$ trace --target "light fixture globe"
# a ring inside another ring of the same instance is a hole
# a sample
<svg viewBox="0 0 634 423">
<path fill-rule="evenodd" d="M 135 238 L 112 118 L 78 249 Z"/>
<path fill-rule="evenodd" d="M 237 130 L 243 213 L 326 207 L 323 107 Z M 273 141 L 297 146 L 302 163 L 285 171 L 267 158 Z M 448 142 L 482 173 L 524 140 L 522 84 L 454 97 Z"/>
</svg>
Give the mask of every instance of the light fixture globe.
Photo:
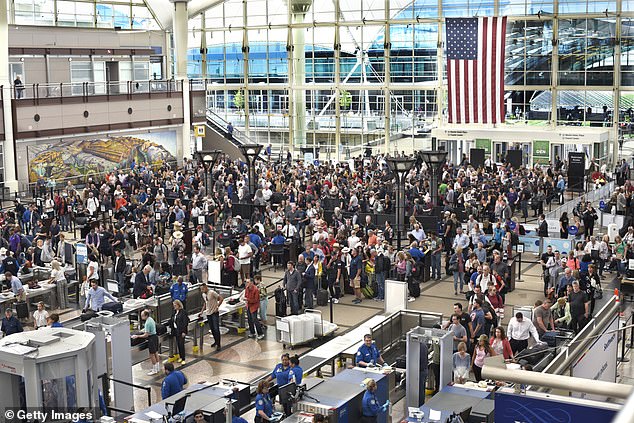
<svg viewBox="0 0 634 423">
<path fill-rule="evenodd" d="M 247 161 L 247 162 L 252 163 L 253 160 L 258 157 L 263 147 L 262 145 L 258 144 L 244 144 L 238 146 L 241 152 Z"/>
<path fill-rule="evenodd" d="M 410 157 L 387 157 L 386 161 L 389 168 L 393 173 L 397 173 L 400 175 L 409 172 L 413 167 L 417 159 Z"/>
<path fill-rule="evenodd" d="M 423 161 L 435 169 L 440 165 L 444 164 L 446 160 L 448 153 L 445 151 L 419 151 L 418 153 Z"/>
</svg>

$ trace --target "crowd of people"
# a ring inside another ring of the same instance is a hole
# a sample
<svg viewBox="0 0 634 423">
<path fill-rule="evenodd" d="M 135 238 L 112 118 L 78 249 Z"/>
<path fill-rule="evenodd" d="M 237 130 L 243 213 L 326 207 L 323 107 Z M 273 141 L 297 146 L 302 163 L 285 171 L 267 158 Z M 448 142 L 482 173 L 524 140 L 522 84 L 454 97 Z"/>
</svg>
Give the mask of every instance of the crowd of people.
<svg viewBox="0 0 634 423">
<path fill-rule="evenodd" d="M 15 209 L 0 213 L 2 270 L 15 275 L 34 265 L 66 262 L 65 234 L 80 222 L 91 226 L 84 240 L 90 254 L 87 273 L 80 292 L 83 309 L 98 311 L 112 294 L 98 284 L 101 265 L 112 266 L 120 296 L 131 293 L 136 299 L 169 292 L 174 302 L 174 313 L 169 323 L 178 340 L 185 337 L 186 327 L 179 319 L 186 309 L 187 284 L 207 281 L 207 259 L 221 260 L 222 284 L 244 288 L 250 336 L 261 340 L 265 336 L 267 291 L 261 280 L 261 266 L 276 260 L 286 267 L 282 281 L 282 295 L 294 315 L 324 298 L 336 304 L 343 295 L 352 295 L 354 305 L 369 300 L 384 301 L 386 278 L 408 281 L 411 301 L 420 295 L 420 282 L 427 277 L 436 280 L 449 276 L 453 281 L 453 294 L 467 302 L 465 310 L 457 302 L 449 329 L 454 332 L 457 369 L 467 362 L 478 379 L 483 357 L 499 353 L 510 359 L 524 348 L 529 337 L 546 342 L 554 329 L 565 328 L 578 331 L 592 314 L 595 300 L 600 296 L 603 272 L 625 273 L 625 259 L 634 258 L 634 228 L 630 228 L 613 246 L 606 237 L 595 238 L 596 212 L 592 204 L 581 201 L 573 216 L 561 215 L 559 234 L 549 233 L 543 210 L 553 201 L 562 202 L 566 191 L 565 163 L 516 169 L 489 161 L 475 169 L 464 156 L 460 164 L 444 163 L 436 193 L 431 193 L 430 170 L 420 159 L 405 177 L 405 214 L 409 217 L 403 229 L 394 227 L 396 181 L 383 156 L 358 158 L 351 162 L 314 164 L 288 161 L 256 161 L 256 181 L 249 181 L 246 163 L 222 157 L 210 169 L 192 160 L 185 160 L 183 166 L 135 164 L 89 180 L 85 187 L 77 188 L 70 183 L 53 193 L 43 189 L 41 200 L 28 205 L 16 200 Z M 536 231 L 542 237 L 575 238 L 574 250 L 564 253 L 547 248 L 539 259 L 543 268 L 544 294 L 533 321 L 514 315 L 506 330 L 501 325 L 511 274 L 508 262 L 526 226 L 520 221 L 536 217 Z M 212 289 L 204 287 L 204 314 L 210 325 L 216 348 L 221 349 L 218 308 L 224 299 Z M 273 246 L 296 246 L 297 255 L 281 261 L 270 253 Z M 629 214 L 632 186 L 627 183 L 623 189 L 626 201 L 620 211 Z M 183 342 L 176 342 L 180 363 L 186 362 Z M 152 338 L 156 329 L 146 324 L 142 337 Z M 151 349 L 152 374 L 158 373 L 158 361 Z M 245 204 L 252 204 L 244 217 L 234 210 Z M 431 227 L 424 217 L 440 215 Z M 185 232 L 191 232 L 191 246 L 186 244 Z M 622 203 L 620 190 L 615 200 Z"/>
</svg>

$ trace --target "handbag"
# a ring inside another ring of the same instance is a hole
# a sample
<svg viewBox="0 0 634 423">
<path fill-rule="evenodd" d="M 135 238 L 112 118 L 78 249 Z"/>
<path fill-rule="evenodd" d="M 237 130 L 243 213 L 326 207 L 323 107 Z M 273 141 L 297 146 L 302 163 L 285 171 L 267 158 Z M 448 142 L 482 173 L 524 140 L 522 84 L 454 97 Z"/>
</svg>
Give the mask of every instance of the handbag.
<svg viewBox="0 0 634 423">
<path fill-rule="evenodd" d="M 603 292 L 601 287 L 600 286 L 596 286 L 598 287 L 595 287 L 593 295 L 595 300 L 598 299 L 602 299 L 603 297 Z"/>
</svg>

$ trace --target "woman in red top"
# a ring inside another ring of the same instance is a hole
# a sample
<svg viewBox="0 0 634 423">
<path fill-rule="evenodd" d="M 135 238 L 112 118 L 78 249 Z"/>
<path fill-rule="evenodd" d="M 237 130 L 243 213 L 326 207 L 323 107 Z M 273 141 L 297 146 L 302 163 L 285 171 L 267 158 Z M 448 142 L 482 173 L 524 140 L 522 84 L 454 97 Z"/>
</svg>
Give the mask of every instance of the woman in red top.
<svg viewBox="0 0 634 423">
<path fill-rule="evenodd" d="M 504 328 L 498 326 L 495 330 L 495 336 L 490 339 L 491 348 L 495 351 L 497 355 L 503 355 L 505 360 L 513 359 L 513 352 L 508 339 L 505 334 Z"/>
<path fill-rule="evenodd" d="M 488 289 L 487 294 L 487 298 L 495 310 L 496 309 L 503 309 L 504 305 L 502 297 L 497 293 L 497 290 L 495 286 L 489 286 Z"/>
<path fill-rule="evenodd" d="M 263 330 L 258 317 L 258 312 L 260 304 L 260 295 L 259 290 L 254 284 L 252 279 L 249 278 L 246 280 L 247 284 L 244 292 L 244 296 L 247 304 L 247 314 L 250 334 L 248 335 L 251 339 L 257 337 L 258 340 L 264 338 Z"/>
</svg>

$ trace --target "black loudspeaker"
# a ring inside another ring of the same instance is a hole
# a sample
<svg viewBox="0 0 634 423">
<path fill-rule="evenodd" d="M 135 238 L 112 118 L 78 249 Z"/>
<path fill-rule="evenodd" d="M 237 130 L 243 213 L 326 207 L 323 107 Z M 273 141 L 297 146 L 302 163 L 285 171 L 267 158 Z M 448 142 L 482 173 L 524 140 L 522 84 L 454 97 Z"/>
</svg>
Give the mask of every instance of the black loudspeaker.
<svg viewBox="0 0 634 423">
<path fill-rule="evenodd" d="M 470 164 L 476 169 L 480 167 L 484 167 L 485 157 L 485 149 L 475 148 L 471 148 L 470 151 Z"/>
<path fill-rule="evenodd" d="M 514 169 L 518 169 L 521 167 L 522 163 L 522 154 L 523 154 L 522 150 L 518 149 L 509 149 L 511 150 L 507 150 L 507 161 Z"/>
<path fill-rule="evenodd" d="M 585 161 L 585 153 L 581 152 L 569 152 L 568 157 L 568 189 L 580 192 L 584 191 Z"/>
</svg>

